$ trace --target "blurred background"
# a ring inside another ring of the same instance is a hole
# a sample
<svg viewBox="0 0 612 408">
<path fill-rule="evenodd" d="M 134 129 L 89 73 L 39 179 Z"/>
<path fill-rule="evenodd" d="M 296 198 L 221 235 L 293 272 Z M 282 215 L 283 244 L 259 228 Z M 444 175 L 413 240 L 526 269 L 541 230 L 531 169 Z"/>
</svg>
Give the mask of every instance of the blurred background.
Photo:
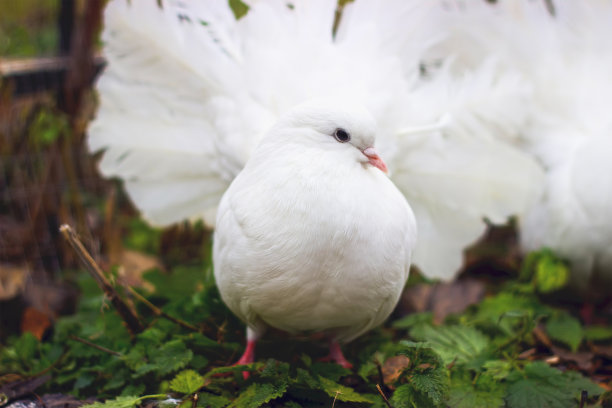
<svg viewBox="0 0 612 408">
<path fill-rule="evenodd" d="M 96 99 L 91 86 L 105 63 L 100 55 L 99 32 L 104 1 L 98 0 L 1 0 L 0 5 L 0 328 L 0 340 L 25 330 L 34 332 L 40 339 L 59 315 L 72 313 L 79 292 L 74 285 L 80 266 L 73 251 L 60 235 L 59 226 L 64 223 L 72 225 L 94 257 L 105 270 L 111 265 L 123 265 L 121 275 L 132 276 L 153 266 L 159 266 L 167 255 L 175 260 L 201 262 L 208 235 L 200 225 L 183 225 L 161 232 L 152 230 L 139 219 L 117 182 L 101 179 L 96 170 L 96 158 L 87 152 L 85 141 L 86 125 L 95 113 Z"/>
</svg>

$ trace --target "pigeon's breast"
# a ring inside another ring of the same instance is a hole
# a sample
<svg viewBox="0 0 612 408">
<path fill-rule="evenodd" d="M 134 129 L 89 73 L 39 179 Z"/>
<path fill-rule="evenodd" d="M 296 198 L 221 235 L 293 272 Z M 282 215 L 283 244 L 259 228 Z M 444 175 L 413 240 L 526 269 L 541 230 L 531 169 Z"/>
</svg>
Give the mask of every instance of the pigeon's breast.
<svg viewBox="0 0 612 408">
<path fill-rule="evenodd" d="M 220 207 L 215 238 L 215 274 L 223 298 L 233 312 L 249 323 L 259 319 L 272 326 L 289 331 L 333 331 L 340 337 L 349 339 L 382 322 L 389 314 L 397 301 L 408 274 L 411 249 L 414 244 L 415 224 L 412 213 L 403 196 L 383 174 L 374 168 L 364 168 L 358 163 L 330 168 L 325 165 L 325 157 L 311 157 L 303 163 L 294 162 L 292 167 L 273 173 L 251 171 L 238 177 L 223 199 Z"/>
</svg>

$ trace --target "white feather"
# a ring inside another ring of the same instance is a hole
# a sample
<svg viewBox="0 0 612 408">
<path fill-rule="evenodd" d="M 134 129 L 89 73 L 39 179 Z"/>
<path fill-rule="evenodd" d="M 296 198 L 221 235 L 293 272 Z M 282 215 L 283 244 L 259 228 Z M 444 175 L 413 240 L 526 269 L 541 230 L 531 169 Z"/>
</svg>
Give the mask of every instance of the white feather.
<svg viewBox="0 0 612 408">
<path fill-rule="evenodd" d="M 572 262 L 574 285 L 582 290 L 595 288 L 606 295 L 612 294 L 612 223 L 609 218 L 612 199 L 612 166 L 608 157 L 612 149 L 612 116 L 608 113 L 612 102 L 612 46 L 609 40 L 612 35 L 612 2 L 599 0 L 571 1 L 555 1 L 553 9 L 548 9 L 544 1 L 506 0 L 493 7 L 479 2 L 464 4 L 461 10 L 451 10 L 443 19 L 449 32 L 446 44 L 440 43 L 436 55 L 455 50 L 456 72 L 472 68 L 478 59 L 495 57 L 500 63 L 500 72 L 517 71 L 530 86 L 532 94 L 527 120 L 521 130 L 521 141 L 511 141 L 534 156 L 546 170 L 545 182 L 541 198 L 522 215 L 521 240 L 524 251 L 549 247 Z"/>
<path fill-rule="evenodd" d="M 361 163 L 367 158 L 361 152 L 374 143 L 375 123 L 366 111 L 345 109 L 346 101 L 341 109 L 314 102 L 297 108 L 275 126 L 256 149 L 245 168 L 233 182 L 220 203 L 213 256 L 216 281 L 223 299 L 230 309 L 257 333 L 266 324 L 289 332 L 304 331 L 326 332 L 340 341 L 349 341 L 382 322 L 390 314 L 398 300 L 408 275 L 412 251 L 416 238 L 416 222 L 406 200 L 389 179 L 378 169 Z M 331 135 L 338 126 L 353 135 L 350 143 L 338 143 Z"/>
<path fill-rule="evenodd" d="M 427 276 L 451 279 L 461 266 L 462 250 L 485 230 L 484 217 L 499 221 L 522 211 L 532 200 L 542 175 L 532 159 L 512 147 L 504 146 L 496 137 L 513 140 L 524 119 L 529 92 L 516 72 L 500 72 L 494 60 L 456 73 L 453 60 L 446 55 L 435 57 L 441 67 L 422 76 L 422 62 L 433 55 L 444 34 L 432 22 L 442 19 L 432 1 L 398 0 L 382 3 L 372 0 L 357 0 L 346 5 L 335 38 L 332 32 L 336 2 L 331 0 L 295 1 L 290 9 L 284 1 L 252 1 L 248 14 L 236 22 L 226 2 L 165 2 L 162 10 L 149 0 L 113 0 L 106 8 L 104 42 L 108 66 L 98 83 L 100 110 L 90 129 L 90 149 L 106 149 L 100 167 L 104 175 L 124 178 L 129 194 L 146 219 L 159 225 L 205 216 L 209 222 L 224 190 L 247 162 L 260 138 L 282 114 L 309 98 L 339 98 L 364 105 L 375 117 L 380 132 L 376 146 L 391 169 L 391 178 L 416 208 L 418 224 L 424 232 L 413 260 Z M 453 119 L 442 132 L 407 134 L 404 130 L 437 122 L 444 116 Z"/>
</svg>

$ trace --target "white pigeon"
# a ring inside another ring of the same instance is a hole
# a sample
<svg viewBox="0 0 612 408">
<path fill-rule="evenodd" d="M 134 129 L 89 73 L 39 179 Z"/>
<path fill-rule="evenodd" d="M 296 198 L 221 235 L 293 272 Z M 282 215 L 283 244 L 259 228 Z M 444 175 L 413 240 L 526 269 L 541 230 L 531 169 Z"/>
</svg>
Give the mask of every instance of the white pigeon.
<svg viewBox="0 0 612 408">
<path fill-rule="evenodd" d="M 533 91 L 529 107 L 529 116 L 520 132 L 522 140 L 513 142 L 533 155 L 547 171 L 542 196 L 521 215 L 521 242 L 524 252 L 547 246 L 571 262 L 573 286 L 581 291 L 589 290 L 590 296 L 597 292 L 606 296 L 612 296 L 612 161 L 610 157 L 612 150 L 612 75 L 612 2 L 599 0 L 537 2 L 524 0 L 503 0 L 493 6 L 480 2 L 461 2 L 461 6 L 454 9 L 445 3 L 446 17 L 439 20 L 438 28 L 447 32 L 446 43 L 438 43 L 442 55 L 454 54 L 455 69 L 471 69 L 483 58 L 497 58 L 499 70 L 518 72 Z"/>
<path fill-rule="evenodd" d="M 248 325 L 246 351 L 237 364 L 253 363 L 255 343 L 268 325 L 289 332 L 319 332 L 330 337 L 330 359 L 346 367 L 351 367 L 340 350 L 339 343 L 350 341 L 385 320 L 395 307 L 409 274 L 412 250 L 416 241 L 416 221 L 406 199 L 385 174 L 387 167 L 374 148 L 376 132 L 375 121 L 365 109 L 351 106 L 350 101 L 313 101 L 298 106 L 282 117 L 254 150 L 245 167 L 234 180 L 223 196 L 218 210 L 213 253 L 215 278 L 222 298 L 229 308 Z"/>
<path fill-rule="evenodd" d="M 451 280 L 462 266 L 463 250 L 485 232 L 485 218 L 502 223 L 507 217 L 524 211 L 535 199 L 540 188 L 541 170 L 535 161 L 520 150 L 497 139 L 498 133 L 512 139 L 524 122 L 530 90 L 513 75 L 500 74 L 491 60 L 459 76 L 450 76 L 452 61 L 441 59 L 434 62 L 442 68 L 431 71 L 421 63 L 430 48 L 442 39 L 431 24 L 432 2 L 420 0 L 356 0 L 337 13 L 336 0 L 251 1 L 247 15 L 237 20 L 225 1 L 162 1 L 162 7 L 149 0 L 112 0 L 105 11 L 104 52 L 108 64 L 97 84 L 100 101 L 97 116 L 89 128 L 89 149 L 105 151 L 99 167 L 104 176 L 123 178 L 126 190 L 143 217 L 154 225 L 165 226 L 182 220 L 203 218 L 211 228 L 222 195 L 250 158 L 259 141 L 281 116 L 299 104 L 309 99 L 351 101 L 367 108 L 378 124 L 377 148 L 388 166 L 391 179 L 411 204 L 420 233 L 412 260 L 427 277 Z"/>
</svg>

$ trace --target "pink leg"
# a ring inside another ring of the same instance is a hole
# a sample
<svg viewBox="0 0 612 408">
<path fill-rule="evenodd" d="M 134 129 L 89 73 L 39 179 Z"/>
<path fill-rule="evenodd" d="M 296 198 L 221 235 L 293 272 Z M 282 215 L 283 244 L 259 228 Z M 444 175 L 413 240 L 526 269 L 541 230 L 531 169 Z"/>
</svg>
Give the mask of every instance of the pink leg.
<svg viewBox="0 0 612 408">
<path fill-rule="evenodd" d="M 333 361 L 345 368 L 352 369 L 353 365 L 348 361 L 347 361 L 342 352 L 341 348 L 339 344 L 336 340 L 331 340 L 329 346 L 330 351 L 328 356 L 323 358 L 322 361 Z"/>
<path fill-rule="evenodd" d="M 254 356 L 256 340 L 247 340 L 247 344 L 244 352 L 240 358 L 234 365 L 239 365 L 248 364 L 254 362 Z"/>
<path fill-rule="evenodd" d="M 247 342 L 246 347 L 244 352 L 238 361 L 233 365 L 240 365 L 249 364 L 254 362 L 255 354 L 255 348 L 256 342 L 260 335 L 263 330 L 260 330 L 260 332 L 255 331 L 247 327 Z M 250 373 L 246 371 L 243 371 L 242 374 L 245 381 L 250 375 Z"/>
</svg>

